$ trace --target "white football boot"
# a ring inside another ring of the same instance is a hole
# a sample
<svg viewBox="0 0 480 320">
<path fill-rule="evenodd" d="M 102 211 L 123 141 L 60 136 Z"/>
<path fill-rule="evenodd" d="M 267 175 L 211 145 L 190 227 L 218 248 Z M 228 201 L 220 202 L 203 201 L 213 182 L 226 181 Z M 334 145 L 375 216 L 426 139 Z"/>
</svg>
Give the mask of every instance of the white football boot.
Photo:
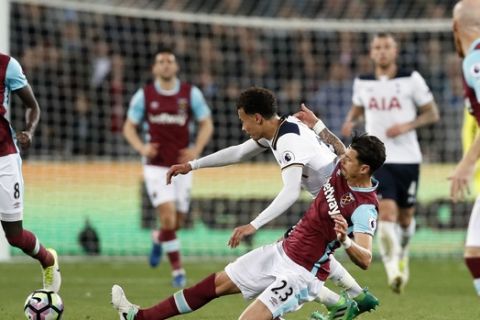
<svg viewBox="0 0 480 320">
<path fill-rule="evenodd" d="M 45 290 L 50 291 L 57 293 L 60 291 L 61 283 L 61 277 L 57 252 L 53 249 L 50 248 L 46 250 L 53 255 L 54 259 L 54 264 L 51 266 L 43 269 L 43 286 Z"/>
<path fill-rule="evenodd" d="M 133 304 L 128 301 L 122 288 L 117 285 L 113 285 L 111 293 L 112 297 L 112 301 L 111 302 L 114 308 L 119 314 L 121 320 L 134 320 L 139 308 L 138 306 Z"/>
</svg>

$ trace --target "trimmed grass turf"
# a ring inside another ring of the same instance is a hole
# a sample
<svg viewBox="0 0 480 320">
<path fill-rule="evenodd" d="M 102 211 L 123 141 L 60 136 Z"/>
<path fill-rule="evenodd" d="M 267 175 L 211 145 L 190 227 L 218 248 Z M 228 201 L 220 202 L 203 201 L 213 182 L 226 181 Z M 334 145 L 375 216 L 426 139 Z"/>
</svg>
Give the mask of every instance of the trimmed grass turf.
<svg viewBox="0 0 480 320">
<path fill-rule="evenodd" d="M 436 320 L 467 319 L 480 319 L 480 312 L 469 274 L 460 259 L 456 260 L 413 260 L 411 267 L 412 278 L 406 293 L 400 296 L 391 293 L 385 284 L 385 276 L 381 264 L 377 259 L 369 271 L 363 272 L 349 263 L 345 265 L 363 285 L 367 285 L 381 299 L 381 306 L 377 311 L 360 317 L 362 319 L 399 319 L 403 320 L 414 319 Z M 104 320 L 119 319 L 109 304 L 111 284 L 117 283 L 124 287 L 129 298 L 134 302 L 147 307 L 175 291 L 170 285 L 169 271 L 165 263 L 158 269 L 148 268 L 145 257 L 139 257 L 137 262 L 124 262 L 120 260 L 111 262 L 82 260 L 62 263 L 63 283 L 61 294 L 66 306 L 64 320 L 74 320 L 99 319 Z M 0 319 L 5 320 L 23 319 L 22 310 L 24 300 L 29 293 L 40 286 L 40 271 L 37 263 L 23 261 L 0 265 Z M 241 296 L 231 296 L 218 299 L 199 311 L 189 315 L 177 317 L 176 319 L 218 320 L 223 319 L 236 319 L 246 305 Z M 222 269 L 226 263 L 205 260 L 186 264 L 190 285 L 212 272 Z M 308 319 L 309 313 L 318 307 L 315 303 L 310 303 L 296 313 L 287 315 L 286 319 Z"/>
</svg>

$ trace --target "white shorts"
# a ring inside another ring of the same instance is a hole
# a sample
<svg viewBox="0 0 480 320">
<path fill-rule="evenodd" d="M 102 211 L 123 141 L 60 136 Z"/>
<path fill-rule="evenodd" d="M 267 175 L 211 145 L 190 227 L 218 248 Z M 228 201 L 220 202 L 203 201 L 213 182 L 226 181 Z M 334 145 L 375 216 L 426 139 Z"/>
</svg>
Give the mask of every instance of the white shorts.
<svg viewBox="0 0 480 320">
<path fill-rule="evenodd" d="M 301 304 L 315 299 L 323 286 L 323 282 L 317 279 L 314 275 L 304 268 L 291 260 L 284 252 L 280 242 L 258 248 L 240 257 L 236 260 L 225 267 L 225 271 L 229 277 L 236 285 L 240 290 L 245 299 L 252 299 L 257 298 L 265 304 L 272 313 L 274 319 L 286 313 L 298 310 Z"/>
<path fill-rule="evenodd" d="M 472 210 L 468 226 L 467 233 L 466 243 L 466 247 L 480 247 L 480 195 L 476 200 Z"/>
<path fill-rule="evenodd" d="M 18 153 L 0 157 L 0 220 L 2 221 L 13 222 L 23 220 L 23 205 L 24 183 L 21 169 L 22 163 L 20 155 Z"/>
<path fill-rule="evenodd" d="M 175 202 L 177 212 L 188 213 L 190 202 L 190 196 L 192 184 L 192 174 L 180 175 L 172 178 L 172 183 L 169 185 L 166 184 L 166 176 L 169 168 L 149 165 L 144 165 L 144 178 L 148 194 L 152 204 L 155 207 L 168 202 Z"/>
</svg>

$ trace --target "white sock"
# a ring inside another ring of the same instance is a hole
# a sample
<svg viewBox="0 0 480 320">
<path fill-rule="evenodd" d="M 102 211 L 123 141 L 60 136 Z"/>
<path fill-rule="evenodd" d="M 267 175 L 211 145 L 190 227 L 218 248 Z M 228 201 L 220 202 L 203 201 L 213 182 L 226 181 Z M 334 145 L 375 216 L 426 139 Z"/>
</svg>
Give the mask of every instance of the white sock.
<svg viewBox="0 0 480 320">
<path fill-rule="evenodd" d="M 480 278 L 476 279 L 474 279 L 473 283 L 478 296 L 480 296 Z"/>
<path fill-rule="evenodd" d="M 399 225 L 398 226 L 400 243 L 401 247 L 400 258 L 404 257 L 408 252 L 409 244 L 411 239 L 414 235 L 416 230 L 416 221 L 413 217 L 410 224 L 407 228 L 404 228 Z"/>
<path fill-rule="evenodd" d="M 343 289 L 345 289 L 348 294 L 351 298 L 355 298 L 362 293 L 362 289 L 360 286 L 347 270 L 344 268 L 342 264 L 335 259 L 333 255 L 330 255 L 330 272 L 329 277 L 335 284 Z"/>
<path fill-rule="evenodd" d="M 380 251 L 382 258 L 387 274 L 389 280 L 398 275 L 399 273 L 399 257 L 401 250 L 398 234 L 396 231 L 396 223 L 392 222 L 384 221 L 379 221 L 378 226 L 378 239 Z"/>
<path fill-rule="evenodd" d="M 323 304 L 328 307 L 335 305 L 340 300 L 340 296 L 336 293 L 332 291 L 329 289 L 324 285 L 321 289 L 318 295 L 315 299 L 315 301 L 316 301 Z"/>
</svg>

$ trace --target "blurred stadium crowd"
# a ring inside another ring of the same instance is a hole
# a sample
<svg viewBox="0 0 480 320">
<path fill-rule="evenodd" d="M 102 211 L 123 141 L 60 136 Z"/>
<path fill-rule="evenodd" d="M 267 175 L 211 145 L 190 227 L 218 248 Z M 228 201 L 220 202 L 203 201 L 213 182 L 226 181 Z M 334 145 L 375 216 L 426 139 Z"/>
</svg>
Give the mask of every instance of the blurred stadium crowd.
<svg viewBox="0 0 480 320">
<path fill-rule="evenodd" d="M 184 23 L 82 12 L 13 3 L 12 8 L 10 53 L 20 60 L 43 109 L 42 117 L 32 153 L 37 156 L 44 155 L 68 158 L 76 155 L 99 156 L 129 156 L 134 155 L 121 136 L 121 128 L 130 97 L 141 85 L 149 80 L 149 70 L 155 50 L 161 45 L 175 49 L 182 70 L 180 77 L 200 87 L 212 108 L 216 131 L 206 153 L 243 141 L 245 137 L 240 131 L 234 102 L 241 89 L 253 85 L 268 87 L 277 93 L 281 113 L 293 113 L 302 101 L 307 102 L 337 134 L 351 103 L 352 84 L 355 75 L 372 72 L 368 52 L 369 34 L 360 32 L 292 31 Z M 451 32 L 397 33 L 400 46 L 400 64 L 403 68 L 418 69 L 432 89 L 442 114 L 441 124 L 419 131 L 426 160 L 433 162 L 453 162 L 461 156 L 461 145 L 459 140 L 463 103 L 459 61 L 454 52 Z M 263 1 L 186 1 L 145 1 L 120 1 L 146 8 L 152 7 L 170 10 L 277 17 L 308 17 L 353 19 L 420 18 L 449 18 L 453 1 L 395 1 L 375 0 L 356 1 L 340 0 L 312 1 L 303 0 Z M 12 118 L 17 129 L 23 117 L 23 109 L 12 106 Z"/>
</svg>

